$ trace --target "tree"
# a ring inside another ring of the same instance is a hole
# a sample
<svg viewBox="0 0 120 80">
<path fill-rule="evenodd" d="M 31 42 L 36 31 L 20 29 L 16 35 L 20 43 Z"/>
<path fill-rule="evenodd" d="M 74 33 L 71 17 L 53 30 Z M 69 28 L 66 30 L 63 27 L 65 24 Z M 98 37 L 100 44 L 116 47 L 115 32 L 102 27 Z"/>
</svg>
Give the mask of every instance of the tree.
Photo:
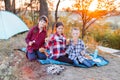
<svg viewBox="0 0 120 80">
<path fill-rule="evenodd" d="M 46 15 L 48 18 L 48 6 L 46 0 L 39 0 L 40 4 L 40 17 L 42 15 Z"/>
<path fill-rule="evenodd" d="M 5 10 L 15 13 L 16 12 L 15 7 L 15 0 L 12 0 L 12 3 L 11 0 L 4 0 L 5 6 Z"/>
<path fill-rule="evenodd" d="M 57 14 L 59 5 L 60 4 L 60 0 L 59 0 L 56 6 L 55 15 L 55 24 L 57 22 L 58 18 Z"/>
<path fill-rule="evenodd" d="M 58 18 L 58 11 L 59 5 L 61 1 L 62 0 L 58 0 L 57 5 L 56 3 L 55 13 L 55 17 L 54 21 L 55 21 L 52 26 L 52 34 L 54 30 L 54 25 L 58 20 L 59 16 Z M 47 1 L 49 5 L 49 9 L 53 11 L 54 10 L 54 6 L 53 1 L 55 0 L 51 1 L 53 0 L 47 0 Z"/>
<path fill-rule="evenodd" d="M 54 30 L 54 25 L 57 23 L 58 19 L 59 18 L 57 14 L 58 14 L 58 9 L 60 2 L 60 0 L 58 0 L 58 2 L 56 6 L 55 15 L 55 21 L 52 27 L 52 34 Z"/>
<path fill-rule="evenodd" d="M 95 6 L 97 6 L 96 9 L 95 9 L 92 11 L 88 10 L 91 8 L 89 7 L 95 5 L 93 4 L 93 0 L 76 0 L 76 1 L 72 8 L 67 8 L 67 11 L 71 11 L 80 15 L 81 19 L 79 20 L 82 20 L 82 29 L 81 27 L 82 31 L 82 37 L 83 39 L 86 34 L 87 29 L 97 20 L 100 18 L 106 17 L 114 15 L 118 15 L 119 13 L 117 11 L 117 7 L 120 7 L 118 6 L 116 7 L 114 3 L 114 0 L 97 0 L 98 4 Z"/>
</svg>

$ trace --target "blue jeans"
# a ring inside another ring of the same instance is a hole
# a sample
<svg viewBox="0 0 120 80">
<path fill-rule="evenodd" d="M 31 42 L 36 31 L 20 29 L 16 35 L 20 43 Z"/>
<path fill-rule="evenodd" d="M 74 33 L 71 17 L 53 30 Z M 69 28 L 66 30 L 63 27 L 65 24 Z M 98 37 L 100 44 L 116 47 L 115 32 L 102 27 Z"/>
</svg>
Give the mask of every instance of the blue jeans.
<svg viewBox="0 0 120 80">
<path fill-rule="evenodd" d="M 37 50 L 38 51 L 34 51 L 31 53 L 27 52 L 27 56 L 30 61 L 32 60 L 41 59 L 46 59 L 47 58 L 45 54 L 40 52 Z"/>
<path fill-rule="evenodd" d="M 93 66 L 92 62 L 93 64 L 93 61 L 91 60 L 84 59 L 86 60 L 83 60 L 82 64 L 83 64 L 89 68 Z"/>
</svg>

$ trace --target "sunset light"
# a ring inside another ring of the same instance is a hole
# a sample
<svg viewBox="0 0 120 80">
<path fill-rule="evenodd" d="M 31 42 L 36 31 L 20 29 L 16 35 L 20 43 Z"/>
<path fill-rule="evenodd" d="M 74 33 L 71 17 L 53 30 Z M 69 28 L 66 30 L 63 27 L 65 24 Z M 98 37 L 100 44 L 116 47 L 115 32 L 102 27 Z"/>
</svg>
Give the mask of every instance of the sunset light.
<svg viewBox="0 0 120 80">
<path fill-rule="evenodd" d="M 99 0 L 93 0 L 93 1 L 89 7 L 89 9 L 87 10 L 94 11 L 97 9 L 98 1 Z"/>
<path fill-rule="evenodd" d="M 0 80 L 70 80 L 120 80 L 120 22 L 120 0 L 0 0 Z"/>
</svg>

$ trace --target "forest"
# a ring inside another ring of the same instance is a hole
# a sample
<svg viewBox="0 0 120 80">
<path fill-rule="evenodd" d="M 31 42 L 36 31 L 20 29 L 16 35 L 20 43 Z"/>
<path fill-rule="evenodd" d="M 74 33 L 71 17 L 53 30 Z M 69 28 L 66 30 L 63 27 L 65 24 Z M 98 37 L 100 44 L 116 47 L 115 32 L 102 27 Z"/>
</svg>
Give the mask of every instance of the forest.
<svg viewBox="0 0 120 80">
<path fill-rule="evenodd" d="M 44 15 L 48 16 L 49 20 L 48 31 L 48 35 L 54 32 L 54 28 L 53 24 L 57 22 L 57 21 L 61 21 L 64 23 L 65 27 L 64 33 L 65 33 L 67 37 L 70 37 L 70 35 L 69 35 L 71 27 L 79 27 L 81 31 L 81 35 L 80 37 L 82 40 L 83 38 L 85 42 L 89 44 L 90 43 L 97 45 L 100 45 L 112 48 L 119 49 L 120 49 L 120 25 L 119 18 L 117 21 L 115 18 L 113 19 L 114 23 L 110 21 L 107 21 L 107 18 L 119 16 L 120 14 L 120 2 L 119 0 L 113 1 L 115 0 L 107 0 L 109 1 L 103 0 L 68 0 L 70 1 L 64 0 L 24 0 L 0 0 L 0 5 L 1 3 L 0 10 L 4 10 L 9 11 L 19 16 L 27 25 L 30 29 L 33 25 L 36 25 L 38 17 L 44 14 Z M 65 4 L 70 3 L 67 5 Z"/>
</svg>

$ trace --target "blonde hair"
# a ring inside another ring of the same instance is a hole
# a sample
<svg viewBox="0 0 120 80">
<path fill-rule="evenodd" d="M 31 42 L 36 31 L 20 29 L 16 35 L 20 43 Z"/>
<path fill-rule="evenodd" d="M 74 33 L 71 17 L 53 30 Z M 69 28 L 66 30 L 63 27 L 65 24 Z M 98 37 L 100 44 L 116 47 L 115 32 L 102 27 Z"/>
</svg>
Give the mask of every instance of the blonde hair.
<svg viewBox="0 0 120 80">
<path fill-rule="evenodd" d="M 76 32 L 80 33 L 80 31 L 78 27 L 75 27 L 71 29 L 71 33 L 74 31 L 78 31 Z"/>
</svg>

